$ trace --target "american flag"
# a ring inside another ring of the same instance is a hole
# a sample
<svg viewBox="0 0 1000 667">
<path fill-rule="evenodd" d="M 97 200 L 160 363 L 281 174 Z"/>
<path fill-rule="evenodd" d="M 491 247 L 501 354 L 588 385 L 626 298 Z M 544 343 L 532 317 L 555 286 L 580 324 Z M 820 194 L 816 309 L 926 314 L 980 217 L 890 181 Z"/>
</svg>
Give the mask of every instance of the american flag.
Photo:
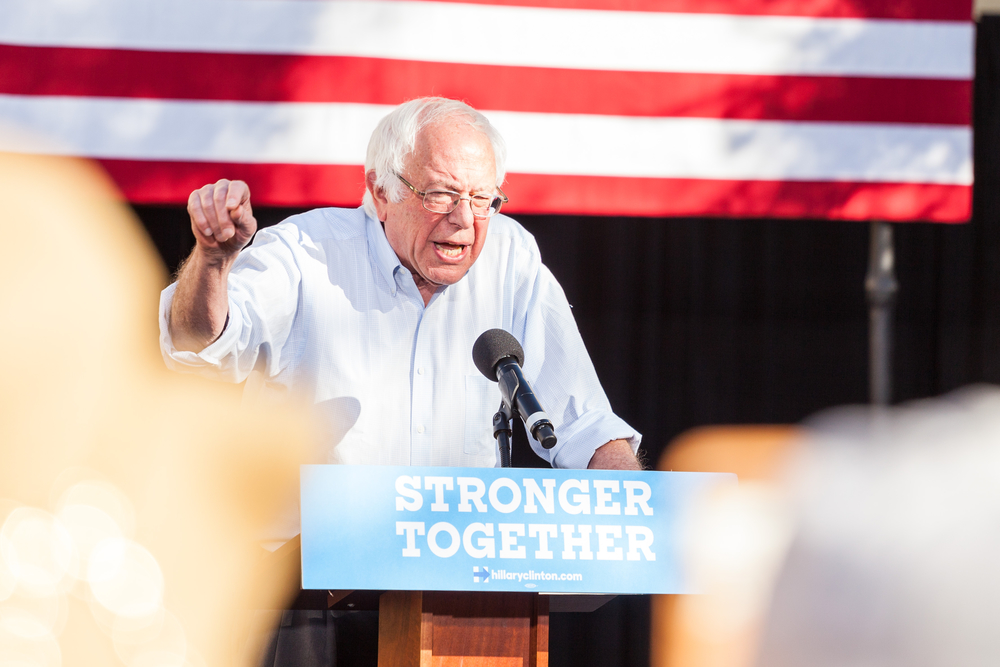
<svg viewBox="0 0 1000 667">
<path fill-rule="evenodd" d="M 962 222 L 970 216 L 972 169 L 971 111 L 974 46 L 971 0 L 478 0 L 425 2 L 410 0 L 0 0 L 0 150 L 78 155 L 98 159 L 133 203 L 181 203 L 193 188 L 222 177 L 246 179 L 258 205 L 357 205 L 363 191 L 362 163 L 370 131 L 392 106 L 411 98 L 434 94 L 465 100 L 489 117 L 509 142 L 509 212 L 658 216 L 753 216 Z"/>
</svg>

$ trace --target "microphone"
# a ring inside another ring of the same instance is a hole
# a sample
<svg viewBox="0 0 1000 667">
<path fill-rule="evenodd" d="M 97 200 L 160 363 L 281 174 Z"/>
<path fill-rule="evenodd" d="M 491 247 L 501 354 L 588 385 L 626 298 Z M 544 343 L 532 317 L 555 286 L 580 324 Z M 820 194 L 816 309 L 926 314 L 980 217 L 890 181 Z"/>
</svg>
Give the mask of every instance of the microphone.
<svg viewBox="0 0 1000 667">
<path fill-rule="evenodd" d="M 532 437 L 546 449 L 550 449 L 555 446 L 557 440 L 552 423 L 535 396 L 521 369 L 524 358 L 523 348 L 512 335 L 502 329 L 491 329 L 480 335 L 473 346 L 473 360 L 477 368 L 490 380 L 498 382 L 505 404 L 523 420 Z"/>
</svg>

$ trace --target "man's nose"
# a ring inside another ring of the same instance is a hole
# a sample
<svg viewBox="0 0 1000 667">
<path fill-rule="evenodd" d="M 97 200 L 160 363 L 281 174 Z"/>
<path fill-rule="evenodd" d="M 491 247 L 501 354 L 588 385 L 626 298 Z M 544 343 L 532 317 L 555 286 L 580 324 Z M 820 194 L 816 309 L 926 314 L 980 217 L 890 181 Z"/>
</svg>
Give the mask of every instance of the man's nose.
<svg viewBox="0 0 1000 667">
<path fill-rule="evenodd" d="M 472 201 L 468 198 L 462 198 L 449 217 L 450 222 L 463 229 L 474 226 L 475 218 L 472 211 Z"/>
</svg>

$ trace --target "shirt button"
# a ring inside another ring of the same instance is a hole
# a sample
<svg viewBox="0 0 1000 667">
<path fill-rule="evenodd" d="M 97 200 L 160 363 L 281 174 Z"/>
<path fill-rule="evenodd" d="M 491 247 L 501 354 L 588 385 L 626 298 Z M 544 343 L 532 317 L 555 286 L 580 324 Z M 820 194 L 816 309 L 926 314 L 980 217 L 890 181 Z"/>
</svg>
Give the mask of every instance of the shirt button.
<svg viewBox="0 0 1000 667">
<path fill-rule="evenodd" d="M 416 428 L 418 434 L 423 434 L 424 432 L 424 427 L 421 425 Z"/>
<path fill-rule="evenodd" d="M 417 372 L 419 375 L 423 375 L 424 373 L 424 369 L 421 367 L 420 366 L 417 370 Z"/>
</svg>

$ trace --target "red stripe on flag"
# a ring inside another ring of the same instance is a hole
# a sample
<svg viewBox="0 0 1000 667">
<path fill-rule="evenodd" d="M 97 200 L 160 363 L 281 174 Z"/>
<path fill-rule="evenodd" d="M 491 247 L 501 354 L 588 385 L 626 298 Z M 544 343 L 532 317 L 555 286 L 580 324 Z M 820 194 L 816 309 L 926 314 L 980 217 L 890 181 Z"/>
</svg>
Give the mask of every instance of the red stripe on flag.
<svg viewBox="0 0 1000 667">
<path fill-rule="evenodd" d="M 249 184 L 253 203 L 266 206 L 310 207 L 332 205 L 353 207 L 360 205 L 364 190 L 364 174 L 361 165 L 317 165 L 172 162 L 98 159 L 130 202 L 145 204 L 185 204 L 191 191 L 222 178 L 245 181 Z"/>
<path fill-rule="evenodd" d="M 809 17 L 894 19 L 952 21 L 970 21 L 972 14 L 972 0 L 439 0 L 444 2 L 573 9 L 752 15 L 798 16 Z"/>
<path fill-rule="evenodd" d="M 657 179 L 509 174 L 505 188 L 511 199 L 504 212 L 596 215 L 827 218 L 851 220 L 923 220 L 939 222 L 964 222 L 970 218 L 972 187 L 934 184 Z M 302 207 L 332 205 L 353 207 L 359 205 L 364 189 L 362 167 L 342 165 L 279 165 L 157 162 L 102 160 L 103 164 L 129 200 L 136 203 L 183 203 L 192 190 L 221 178 L 242 179 L 250 184 L 253 201 L 259 205 Z"/>
<path fill-rule="evenodd" d="M 363 58 L 161 52 L 29 47 L 0 45 L 0 93 L 14 94 L 183 99 L 394 104 L 428 94 L 463 99 L 479 109 L 549 113 L 849 122 L 877 122 L 966 125 L 971 123 L 972 89 L 971 81 L 833 77 L 729 75 L 571 70 L 436 63 Z"/>
<path fill-rule="evenodd" d="M 535 213 L 549 213 L 688 217 L 697 216 L 799 218 L 820 218 L 854 220 L 920 220 L 940 222 L 966 222 L 971 214 L 971 187 L 939 184 L 767 181 L 590 177 L 509 174 L 504 190 L 511 198 L 512 210 Z"/>
</svg>

